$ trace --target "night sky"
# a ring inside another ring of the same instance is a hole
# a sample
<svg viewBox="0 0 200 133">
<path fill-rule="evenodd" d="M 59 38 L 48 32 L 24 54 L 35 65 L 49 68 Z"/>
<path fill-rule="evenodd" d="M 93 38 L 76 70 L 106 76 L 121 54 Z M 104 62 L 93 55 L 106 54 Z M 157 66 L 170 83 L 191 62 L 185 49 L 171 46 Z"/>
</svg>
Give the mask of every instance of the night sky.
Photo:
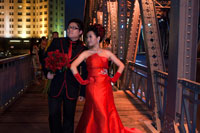
<svg viewBox="0 0 200 133">
<path fill-rule="evenodd" d="M 73 18 L 78 18 L 82 20 L 83 20 L 84 7 L 85 1 L 86 0 L 64 0 L 66 1 L 65 4 L 65 9 L 66 13 L 65 11 L 66 23 L 66 27 L 67 25 L 69 20 Z"/>
</svg>

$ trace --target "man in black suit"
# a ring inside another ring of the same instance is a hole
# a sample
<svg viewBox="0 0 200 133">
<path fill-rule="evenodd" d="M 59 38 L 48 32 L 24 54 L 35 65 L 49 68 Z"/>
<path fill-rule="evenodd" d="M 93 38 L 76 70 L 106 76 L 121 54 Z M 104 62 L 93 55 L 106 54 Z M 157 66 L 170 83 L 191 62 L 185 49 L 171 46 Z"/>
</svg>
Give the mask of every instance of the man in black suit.
<svg viewBox="0 0 200 133">
<path fill-rule="evenodd" d="M 81 86 L 78 82 L 74 77 L 70 69 L 70 65 L 80 54 L 82 52 L 87 49 L 79 39 L 83 32 L 83 23 L 78 19 L 72 19 L 69 23 L 67 29 L 67 33 L 68 37 L 66 38 L 55 38 L 52 42 L 47 50 L 46 55 L 47 57 L 48 52 L 57 50 L 57 49 L 61 52 L 65 53 L 67 58 L 68 58 L 69 62 L 67 66 L 67 70 L 63 72 L 57 72 L 54 74 L 50 73 L 46 68 L 45 73 L 48 79 L 52 79 L 49 91 L 48 90 L 48 95 L 49 117 L 49 125 L 51 133 L 73 133 L 74 131 L 74 117 L 75 113 L 76 103 L 78 97 L 78 95 L 80 100 L 84 98 L 85 88 L 85 86 Z M 82 75 L 82 76 L 85 80 L 87 77 L 86 63 L 82 62 L 79 67 L 79 71 L 81 71 Z M 61 115 L 61 105 L 63 102 L 63 122 L 62 124 Z M 79 94 L 79 88 L 80 90 L 80 97 Z"/>
</svg>

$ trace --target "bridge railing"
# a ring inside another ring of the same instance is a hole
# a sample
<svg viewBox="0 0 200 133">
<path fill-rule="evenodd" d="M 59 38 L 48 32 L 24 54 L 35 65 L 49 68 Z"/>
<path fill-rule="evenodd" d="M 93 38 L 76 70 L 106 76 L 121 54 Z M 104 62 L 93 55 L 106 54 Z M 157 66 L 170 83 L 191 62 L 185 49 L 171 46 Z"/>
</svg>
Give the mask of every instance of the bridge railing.
<svg viewBox="0 0 200 133">
<path fill-rule="evenodd" d="M 200 99 L 199 101 L 198 96 L 200 93 L 200 83 L 185 79 L 179 79 L 178 82 L 182 87 L 182 95 L 181 112 L 181 117 L 179 123 L 179 128 L 182 133 L 186 133 L 186 131 L 190 133 L 194 133 L 196 132 L 196 128 L 197 124 L 196 125 L 197 119 L 197 108 L 199 104 L 200 106 Z"/>
<path fill-rule="evenodd" d="M 178 83 L 182 90 L 182 97 L 181 110 L 180 119 L 178 123 L 180 132 L 184 132 L 195 133 L 196 129 L 197 121 L 197 108 L 199 104 L 200 106 L 200 99 L 197 98 L 200 94 L 200 83 L 185 79 L 178 79 Z M 147 67 L 140 64 L 129 62 L 128 71 L 126 77 L 127 75 L 125 86 L 127 88 L 135 95 L 145 104 L 150 107 L 152 107 L 154 103 L 152 101 L 151 103 L 152 91 L 151 85 L 148 81 L 150 76 L 148 76 L 148 71 Z M 165 125 L 164 124 L 164 116 L 166 108 L 167 93 L 168 77 L 168 73 L 161 71 L 154 71 L 155 85 L 156 94 L 158 103 L 158 108 L 159 118 L 158 118 L 161 122 L 161 126 Z"/>
<path fill-rule="evenodd" d="M 149 107 L 151 106 L 150 93 L 150 85 L 149 85 L 147 73 L 148 73 L 147 67 L 141 64 L 129 62 L 128 66 L 128 70 L 127 72 L 125 84 L 124 88 L 127 88 L 135 95 L 144 103 L 148 105 Z"/>
<path fill-rule="evenodd" d="M 158 103 L 158 111 L 159 117 L 161 124 L 162 127 L 164 123 L 164 115 L 166 107 L 167 90 L 168 77 L 168 73 L 161 71 L 154 71 L 155 84 L 155 88 L 157 97 L 156 96 Z"/>
<path fill-rule="evenodd" d="M 19 95 L 24 91 L 25 90 L 23 90 L 26 86 L 33 78 L 32 68 L 31 61 L 31 56 L 27 54 L 19 56 L 18 56 L 0 60 L 0 101 L 0 108 L 3 109 L 10 103 Z"/>
</svg>

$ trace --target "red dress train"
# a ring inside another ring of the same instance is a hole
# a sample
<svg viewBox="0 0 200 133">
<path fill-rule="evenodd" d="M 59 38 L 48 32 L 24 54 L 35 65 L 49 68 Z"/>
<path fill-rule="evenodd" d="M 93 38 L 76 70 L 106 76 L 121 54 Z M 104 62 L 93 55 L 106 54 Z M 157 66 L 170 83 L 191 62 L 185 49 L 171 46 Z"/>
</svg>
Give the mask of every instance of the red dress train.
<svg viewBox="0 0 200 133">
<path fill-rule="evenodd" d="M 130 129 L 123 126 L 115 106 L 111 83 L 110 78 L 107 74 L 108 64 L 108 59 L 105 57 L 99 56 L 98 54 L 94 54 L 89 57 L 88 57 L 86 61 L 88 72 L 88 76 L 94 78 L 94 82 L 88 84 L 86 88 L 86 99 L 83 112 L 77 127 L 76 129 L 76 133 L 142 133 L 139 130 L 134 128 Z"/>
</svg>

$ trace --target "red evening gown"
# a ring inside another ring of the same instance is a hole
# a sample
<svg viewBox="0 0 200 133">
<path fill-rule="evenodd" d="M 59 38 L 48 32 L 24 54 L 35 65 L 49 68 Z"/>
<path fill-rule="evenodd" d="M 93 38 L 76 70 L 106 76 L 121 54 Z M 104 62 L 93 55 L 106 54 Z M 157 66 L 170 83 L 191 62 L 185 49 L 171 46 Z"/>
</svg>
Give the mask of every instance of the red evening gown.
<svg viewBox="0 0 200 133">
<path fill-rule="evenodd" d="M 86 61 L 88 72 L 88 76 L 93 78 L 95 80 L 94 81 L 88 84 L 86 88 L 86 99 L 83 112 L 77 127 L 76 129 L 76 133 L 142 133 L 139 130 L 134 128 L 130 129 L 123 126 L 115 106 L 111 83 L 110 78 L 107 74 L 108 64 L 108 59 L 105 57 L 99 56 L 98 54 L 94 54 L 89 57 L 88 57 Z"/>
</svg>

